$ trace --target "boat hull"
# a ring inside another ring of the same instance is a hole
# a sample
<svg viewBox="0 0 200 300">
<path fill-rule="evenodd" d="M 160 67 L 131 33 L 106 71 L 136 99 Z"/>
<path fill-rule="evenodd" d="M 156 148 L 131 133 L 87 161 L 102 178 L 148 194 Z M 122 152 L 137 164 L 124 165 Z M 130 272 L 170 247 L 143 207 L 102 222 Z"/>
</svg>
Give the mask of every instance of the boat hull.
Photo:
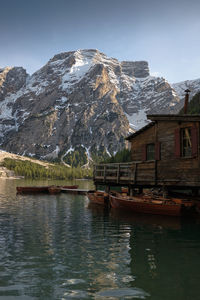
<svg viewBox="0 0 200 300">
<path fill-rule="evenodd" d="M 48 187 L 48 190 L 49 194 L 54 195 L 55 194 L 59 194 L 61 192 L 61 188 L 60 187 L 52 186 L 53 187 Z"/>
<path fill-rule="evenodd" d="M 88 197 L 91 203 L 102 205 L 104 205 L 108 204 L 109 197 L 107 193 L 103 192 L 95 191 L 89 191 L 87 194 Z"/>
<path fill-rule="evenodd" d="M 30 193 L 48 193 L 48 186 L 39 186 L 37 187 L 16 187 L 17 193 L 29 194 Z"/>
<path fill-rule="evenodd" d="M 110 195 L 109 199 L 111 207 L 114 208 L 127 210 L 136 212 L 141 213 L 164 215 L 173 216 L 180 216 L 181 214 L 181 208 L 182 208 L 181 204 L 163 202 L 158 200 L 146 201 L 137 197 L 134 198 L 134 196 L 131 198 L 121 198 L 117 196 L 111 195 Z"/>
<path fill-rule="evenodd" d="M 51 191 L 53 194 L 53 188 L 56 189 L 60 189 L 60 192 L 62 188 L 75 189 L 79 188 L 78 187 L 77 185 L 72 185 L 74 186 L 32 186 L 20 187 L 16 187 L 17 193 L 23 194 L 27 194 L 42 193 L 50 193 L 51 195 Z"/>
</svg>

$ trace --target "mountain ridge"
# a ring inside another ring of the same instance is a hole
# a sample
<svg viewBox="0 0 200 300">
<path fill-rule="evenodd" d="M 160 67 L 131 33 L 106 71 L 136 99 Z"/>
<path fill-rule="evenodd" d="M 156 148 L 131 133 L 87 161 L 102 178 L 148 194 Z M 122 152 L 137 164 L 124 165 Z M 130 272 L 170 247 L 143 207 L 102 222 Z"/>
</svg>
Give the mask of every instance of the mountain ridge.
<svg viewBox="0 0 200 300">
<path fill-rule="evenodd" d="M 78 148 L 81 153 L 85 153 L 86 160 L 97 155 L 111 155 L 125 146 L 124 137 L 128 135 L 130 130 L 137 130 L 146 124 L 146 113 L 174 113 L 178 112 L 181 100 L 177 93 L 164 78 L 151 76 L 149 71 L 148 62 L 144 61 L 131 62 L 127 61 L 120 62 L 114 58 L 110 58 L 95 49 L 88 49 L 61 53 L 54 56 L 41 68 L 30 76 L 24 69 L 19 67 L 14 69 L 0 69 L 0 118 L 0 141 L 2 149 L 23 155 L 33 156 L 42 159 L 56 159 L 61 158 L 68 163 L 67 156 Z M 11 81 L 17 83 L 11 87 Z"/>
</svg>

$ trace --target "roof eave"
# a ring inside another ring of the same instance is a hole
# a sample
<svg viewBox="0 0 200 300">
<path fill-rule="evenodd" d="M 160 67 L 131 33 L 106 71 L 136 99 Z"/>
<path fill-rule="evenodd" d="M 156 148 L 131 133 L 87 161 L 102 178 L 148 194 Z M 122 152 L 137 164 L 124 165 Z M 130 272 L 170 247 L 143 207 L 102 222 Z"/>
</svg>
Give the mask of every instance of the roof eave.
<svg viewBox="0 0 200 300">
<path fill-rule="evenodd" d="M 155 125 L 155 122 L 151 122 L 149 123 L 145 126 L 140 129 L 134 133 L 125 138 L 125 140 L 130 140 L 136 136 L 143 132 L 154 125 Z"/>
</svg>

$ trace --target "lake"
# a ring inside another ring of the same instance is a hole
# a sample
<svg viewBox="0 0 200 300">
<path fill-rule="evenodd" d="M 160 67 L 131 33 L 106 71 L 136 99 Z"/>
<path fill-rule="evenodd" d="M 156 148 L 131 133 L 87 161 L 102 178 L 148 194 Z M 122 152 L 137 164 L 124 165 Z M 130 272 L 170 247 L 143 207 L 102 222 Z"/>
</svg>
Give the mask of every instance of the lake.
<svg viewBox="0 0 200 300">
<path fill-rule="evenodd" d="M 107 210 L 101 207 L 89 205 L 87 196 L 66 194 L 54 195 L 16 195 L 16 186 L 25 185 L 63 184 L 63 182 L 34 182 L 22 180 L 0 180 L 0 300 L 26 300 L 39 299 L 43 300 L 60 299 L 90 299 L 101 300 L 130 299 L 173 300 L 195 300 L 200 298 L 200 218 L 182 220 L 176 217 L 154 216 L 128 214 L 113 210 Z M 81 188 L 89 189 L 93 187 L 92 181 L 73 181 Z"/>
</svg>

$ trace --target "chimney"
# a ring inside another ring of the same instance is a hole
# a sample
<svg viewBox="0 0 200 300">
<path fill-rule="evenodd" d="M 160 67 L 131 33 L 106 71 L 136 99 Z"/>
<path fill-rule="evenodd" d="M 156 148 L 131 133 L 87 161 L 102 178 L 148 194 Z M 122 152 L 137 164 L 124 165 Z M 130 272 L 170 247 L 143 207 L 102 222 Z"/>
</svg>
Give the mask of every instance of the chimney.
<svg viewBox="0 0 200 300">
<path fill-rule="evenodd" d="M 189 99 L 189 93 L 192 92 L 188 89 L 186 89 L 185 92 L 185 97 L 184 110 L 184 114 L 187 114 L 188 105 Z"/>
</svg>

